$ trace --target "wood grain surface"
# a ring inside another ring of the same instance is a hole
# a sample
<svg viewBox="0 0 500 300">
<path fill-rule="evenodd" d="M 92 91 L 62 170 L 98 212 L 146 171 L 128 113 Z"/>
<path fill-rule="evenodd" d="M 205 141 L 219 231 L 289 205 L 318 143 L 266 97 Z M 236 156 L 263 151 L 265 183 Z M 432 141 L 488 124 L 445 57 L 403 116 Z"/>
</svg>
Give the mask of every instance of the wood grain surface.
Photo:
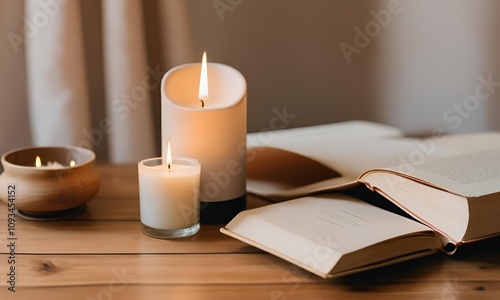
<svg viewBox="0 0 500 300">
<path fill-rule="evenodd" d="M 69 220 L 52 222 L 36 222 L 15 218 L 15 262 L 16 292 L 9 292 L 10 259 L 7 206 L 0 205 L 0 299 L 248 299 L 453 299 L 500 299 L 500 239 L 496 238 L 460 248 L 456 255 L 450 256 L 440 253 L 427 257 L 334 280 L 324 280 L 276 257 L 221 234 L 217 225 L 203 225 L 199 233 L 189 238 L 176 240 L 162 240 L 149 237 L 140 232 L 137 165 L 113 165 L 99 164 L 97 169 L 101 177 L 101 188 L 96 197 L 88 203 L 85 212 Z M 248 196 L 248 207 L 257 207 L 270 203 L 264 200 Z"/>
</svg>

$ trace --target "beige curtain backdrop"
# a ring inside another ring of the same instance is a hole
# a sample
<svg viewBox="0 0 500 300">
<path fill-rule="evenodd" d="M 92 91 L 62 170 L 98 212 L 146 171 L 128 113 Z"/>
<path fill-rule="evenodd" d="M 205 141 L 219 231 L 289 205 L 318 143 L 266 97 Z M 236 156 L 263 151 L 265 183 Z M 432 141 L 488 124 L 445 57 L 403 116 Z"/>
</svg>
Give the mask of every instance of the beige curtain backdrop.
<svg viewBox="0 0 500 300">
<path fill-rule="evenodd" d="M 153 117 L 149 92 L 152 88 L 147 76 L 147 60 L 144 24 L 141 3 L 137 1 L 107 0 L 102 2 L 103 6 L 102 18 L 103 22 L 104 74 L 104 80 L 106 84 L 106 108 L 108 120 L 102 121 L 109 123 L 102 126 L 104 128 L 109 128 L 109 153 L 114 162 L 124 162 L 143 157 L 151 157 L 154 153 Z"/>
<path fill-rule="evenodd" d="M 42 1 L 28 0 L 25 4 L 25 16 L 26 21 L 25 35 L 28 40 L 25 44 L 28 104 L 32 135 L 34 144 L 39 145 L 76 145 L 87 144 L 85 133 L 91 129 L 90 105 L 88 97 L 81 17 L 80 3 L 75 1 L 60 2 L 54 1 L 45 6 Z"/>
<path fill-rule="evenodd" d="M 0 53 L 2 57 L 1 86 L 4 95 L 2 99 L 0 152 L 4 152 L 14 147 L 30 145 L 77 145 L 93 149 L 98 152 L 98 157 L 116 163 L 129 163 L 160 154 L 160 147 L 156 141 L 154 109 L 159 110 L 159 96 L 154 103 L 150 94 L 157 91 L 162 75 L 171 65 L 193 61 L 191 35 L 186 1 L 157 1 L 152 5 L 140 0 L 113 0 L 91 1 L 67 0 L 0 0 L 1 31 L 10 43 L 1 43 Z M 162 19 L 152 25 L 166 28 L 153 28 L 149 42 L 145 22 L 145 8 L 162 15 Z M 161 49 L 149 52 L 158 57 L 156 61 L 148 60 L 148 44 Z M 84 25 L 91 29 L 94 25 L 94 33 L 85 33 Z"/>
</svg>

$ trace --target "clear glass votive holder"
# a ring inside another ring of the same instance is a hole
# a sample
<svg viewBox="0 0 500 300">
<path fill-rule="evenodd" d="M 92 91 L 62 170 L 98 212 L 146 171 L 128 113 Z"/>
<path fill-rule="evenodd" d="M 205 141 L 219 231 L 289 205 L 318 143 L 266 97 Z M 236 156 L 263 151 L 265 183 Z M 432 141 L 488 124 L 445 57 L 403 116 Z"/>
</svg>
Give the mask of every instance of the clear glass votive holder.
<svg viewBox="0 0 500 300">
<path fill-rule="evenodd" d="M 199 190 L 201 165 L 198 160 L 191 158 L 174 156 L 170 165 L 166 163 L 166 159 L 163 157 L 152 158 L 143 160 L 138 163 L 139 191 L 140 203 L 140 218 L 142 231 L 146 234 L 155 238 L 170 239 L 187 237 L 196 234 L 200 228 L 199 218 L 200 196 Z"/>
</svg>

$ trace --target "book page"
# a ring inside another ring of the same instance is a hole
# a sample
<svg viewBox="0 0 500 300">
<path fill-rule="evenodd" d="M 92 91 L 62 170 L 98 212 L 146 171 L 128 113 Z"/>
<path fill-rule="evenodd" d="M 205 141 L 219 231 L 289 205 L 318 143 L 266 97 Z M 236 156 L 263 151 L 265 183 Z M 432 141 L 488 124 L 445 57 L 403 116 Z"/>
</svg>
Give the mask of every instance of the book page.
<svg viewBox="0 0 500 300">
<path fill-rule="evenodd" d="M 403 138 L 400 131 L 380 124 L 365 122 L 347 122 L 272 132 L 273 136 L 267 143 L 259 145 L 258 140 L 258 134 L 249 134 L 247 169 L 247 190 L 251 193 L 270 198 L 292 198 L 319 191 L 330 190 L 355 182 L 359 175 L 369 169 L 392 166 L 408 161 L 414 153 L 423 153 L 428 158 L 449 156 L 454 150 L 443 150 L 430 143 L 414 138 Z M 270 155 L 271 152 L 276 152 L 277 148 L 287 155 L 280 154 Z M 328 175 L 324 168 L 332 170 L 335 175 Z M 307 180 L 301 181 L 296 181 L 301 178 Z M 290 178 L 297 180 L 292 183 Z"/>
<path fill-rule="evenodd" d="M 496 132 L 485 132 L 481 133 L 461 134 L 448 135 L 443 137 L 439 139 L 439 143 L 437 143 L 440 148 L 446 149 L 454 151 L 458 154 L 467 154 L 474 153 L 483 152 L 491 150 L 500 149 L 500 133 Z"/>
<path fill-rule="evenodd" d="M 250 148 L 272 146 L 278 145 L 291 139 L 296 139 L 300 140 L 305 137 L 309 137 L 313 136 L 322 139 L 341 139 L 351 137 L 363 138 L 398 137 L 403 136 L 402 130 L 389 126 L 372 122 L 364 121 L 347 121 L 343 122 L 335 123 L 311 126 L 288 129 L 284 129 L 251 133 L 248 136 L 247 146 Z"/>
<path fill-rule="evenodd" d="M 393 172 L 369 171 L 360 178 L 360 181 L 366 183 L 369 187 L 383 195 L 409 214 L 435 230 L 446 236 L 447 239 L 454 244 L 460 243 L 467 229 L 469 215 L 467 201 L 462 197 L 442 190 L 406 177 Z"/>
<path fill-rule="evenodd" d="M 465 197 L 478 197 L 490 194 L 500 192 L 500 149 L 454 156 L 428 161 L 418 165 L 403 165 L 395 167 L 391 167 L 390 169 L 398 171 L 406 170 L 405 174 L 437 187 Z"/>
<path fill-rule="evenodd" d="M 262 150 L 268 147 L 281 149 L 301 155 L 318 162 L 339 173 L 350 180 L 357 178 L 360 173 L 373 165 L 381 165 L 374 163 L 381 157 L 374 159 L 374 155 L 367 155 L 372 151 L 386 153 L 388 148 L 384 146 L 386 140 L 390 141 L 396 138 L 400 138 L 403 134 L 398 129 L 375 123 L 359 121 L 346 122 L 275 131 L 267 133 L 259 133 L 249 134 L 247 139 L 248 155 L 248 164 L 252 164 L 262 156 Z M 384 166 L 394 165 L 397 160 L 391 159 Z M 366 148 L 367 145 L 373 146 L 373 150 Z M 386 155 L 392 158 L 395 155 Z"/>
<path fill-rule="evenodd" d="M 392 238 L 419 232 L 432 232 L 429 228 L 421 224 L 381 209 L 354 198 L 341 194 L 325 194 L 320 196 L 308 197 L 288 201 L 242 212 L 231 221 L 225 228 L 244 240 L 260 247 L 267 251 L 286 259 L 291 260 L 308 269 L 312 268 L 321 272 L 327 274 L 344 254 L 352 252 Z"/>
</svg>

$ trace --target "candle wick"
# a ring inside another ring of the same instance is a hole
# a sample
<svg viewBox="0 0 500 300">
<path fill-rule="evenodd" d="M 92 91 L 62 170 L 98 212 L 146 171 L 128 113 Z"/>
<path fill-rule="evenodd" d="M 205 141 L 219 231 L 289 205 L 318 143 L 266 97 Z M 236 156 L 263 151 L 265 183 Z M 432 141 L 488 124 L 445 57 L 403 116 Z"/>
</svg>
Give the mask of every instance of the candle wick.
<svg viewBox="0 0 500 300">
<path fill-rule="evenodd" d="M 170 162 L 168 165 L 167 163 L 168 170 L 172 169 L 171 168 Z"/>
<path fill-rule="evenodd" d="M 205 105 L 203 100 L 201 99 L 200 98 L 201 103 L 201 107 L 205 107 L 203 106 Z"/>
</svg>

